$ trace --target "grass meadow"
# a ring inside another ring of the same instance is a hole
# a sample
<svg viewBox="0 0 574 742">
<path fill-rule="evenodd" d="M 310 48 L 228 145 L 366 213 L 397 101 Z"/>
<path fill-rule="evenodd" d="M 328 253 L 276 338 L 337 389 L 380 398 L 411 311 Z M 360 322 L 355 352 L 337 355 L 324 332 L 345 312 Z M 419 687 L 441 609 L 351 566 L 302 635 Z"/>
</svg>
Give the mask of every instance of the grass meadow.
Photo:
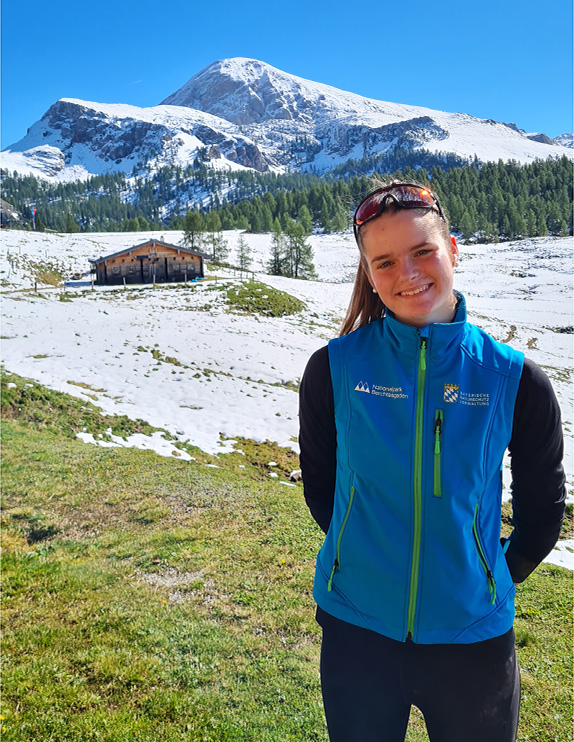
<svg viewBox="0 0 574 742">
<path fill-rule="evenodd" d="M 83 444 L 74 434 L 85 429 L 95 433 L 111 427 L 121 435 L 146 428 L 141 421 L 105 419 L 96 408 L 13 375 L 2 375 L 2 678 L 1 721 L 3 742 L 133 742 L 242 742 L 327 741 L 319 684 L 320 631 L 314 620 L 312 585 L 315 556 L 323 537 L 305 507 L 301 485 L 284 486 L 285 474 L 298 467 L 295 455 L 271 445 L 241 441 L 242 451 L 216 458 L 189 447 L 193 462 L 164 458 L 150 451 Z M 572 576 L 564 568 L 542 565 L 525 584 L 518 587 L 516 629 L 523 693 L 519 742 L 569 742 L 572 738 Z M 428 740 L 420 714 L 412 711 L 408 742 Z M 273 460 L 280 478 L 270 478 L 268 463 Z M 571 527 L 571 511 L 564 531 Z"/>
</svg>

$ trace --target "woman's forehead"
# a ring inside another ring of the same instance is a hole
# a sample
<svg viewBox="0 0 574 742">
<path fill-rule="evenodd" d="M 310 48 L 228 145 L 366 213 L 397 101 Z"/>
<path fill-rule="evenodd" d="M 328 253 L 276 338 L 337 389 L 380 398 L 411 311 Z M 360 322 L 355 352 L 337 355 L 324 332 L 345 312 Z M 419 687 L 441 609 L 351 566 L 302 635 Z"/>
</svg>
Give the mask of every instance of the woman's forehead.
<svg viewBox="0 0 574 742">
<path fill-rule="evenodd" d="M 403 209 L 389 213 L 385 213 L 364 225 L 361 230 L 361 237 L 363 245 L 366 249 L 372 244 L 389 243 L 397 248 L 402 247 L 408 247 L 409 243 L 416 244 L 421 241 L 431 241 L 435 243 L 446 243 L 438 216 L 434 216 L 431 212 L 419 212 L 412 210 Z"/>
</svg>

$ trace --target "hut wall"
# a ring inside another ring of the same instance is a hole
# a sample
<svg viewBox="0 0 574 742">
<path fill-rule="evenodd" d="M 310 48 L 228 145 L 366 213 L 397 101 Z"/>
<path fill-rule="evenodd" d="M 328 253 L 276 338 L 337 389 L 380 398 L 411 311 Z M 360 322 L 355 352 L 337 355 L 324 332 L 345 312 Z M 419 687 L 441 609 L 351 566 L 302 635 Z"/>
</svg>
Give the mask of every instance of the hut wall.
<svg viewBox="0 0 574 742">
<path fill-rule="evenodd" d="M 127 253 L 97 264 L 97 283 L 112 285 L 127 283 L 147 283 L 180 282 L 198 277 L 203 277 L 203 262 L 200 256 L 192 255 L 159 245 L 153 246 L 149 244 Z"/>
</svg>

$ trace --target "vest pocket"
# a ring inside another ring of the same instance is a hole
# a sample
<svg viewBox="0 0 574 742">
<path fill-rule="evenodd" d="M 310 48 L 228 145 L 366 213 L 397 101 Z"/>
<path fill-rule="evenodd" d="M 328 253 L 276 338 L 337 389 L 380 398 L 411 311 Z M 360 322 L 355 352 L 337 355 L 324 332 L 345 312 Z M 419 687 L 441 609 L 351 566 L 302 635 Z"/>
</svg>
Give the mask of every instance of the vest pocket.
<svg viewBox="0 0 574 742">
<path fill-rule="evenodd" d="M 336 544 L 336 551 L 335 558 L 326 589 L 330 592 L 332 589 L 332 584 L 334 575 L 340 568 L 340 548 L 343 535 L 351 510 L 354 501 L 355 489 L 353 485 L 351 489 L 349 501 L 339 532 Z"/>
<path fill-rule="evenodd" d="M 496 601 L 496 583 L 492 572 L 488 563 L 484 549 L 481 542 L 478 527 L 478 504 L 476 504 L 473 523 L 473 535 L 476 549 L 479 560 L 487 578 L 488 588 L 490 596 L 490 601 L 493 606 Z"/>
<path fill-rule="evenodd" d="M 433 495 L 437 497 L 442 497 L 441 470 L 442 448 L 443 413 L 442 409 L 437 409 L 435 413 L 434 430 L 434 464 L 433 487 Z"/>
</svg>

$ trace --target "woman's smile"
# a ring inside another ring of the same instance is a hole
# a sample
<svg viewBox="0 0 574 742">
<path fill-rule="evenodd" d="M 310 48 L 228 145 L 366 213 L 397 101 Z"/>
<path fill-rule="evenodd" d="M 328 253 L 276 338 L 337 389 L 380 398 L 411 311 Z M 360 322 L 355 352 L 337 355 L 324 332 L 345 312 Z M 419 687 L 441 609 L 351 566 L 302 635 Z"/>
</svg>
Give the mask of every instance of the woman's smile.
<svg viewBox="0 0 574 742">
<path fill-rule="evenodd" d="M 415 289 L 401 291 L 398 296 L 407 297 L 416 296 L 420 294 L 429 290 L 432 284 L 425 284 L 425 285 Z"/>
</svg>

